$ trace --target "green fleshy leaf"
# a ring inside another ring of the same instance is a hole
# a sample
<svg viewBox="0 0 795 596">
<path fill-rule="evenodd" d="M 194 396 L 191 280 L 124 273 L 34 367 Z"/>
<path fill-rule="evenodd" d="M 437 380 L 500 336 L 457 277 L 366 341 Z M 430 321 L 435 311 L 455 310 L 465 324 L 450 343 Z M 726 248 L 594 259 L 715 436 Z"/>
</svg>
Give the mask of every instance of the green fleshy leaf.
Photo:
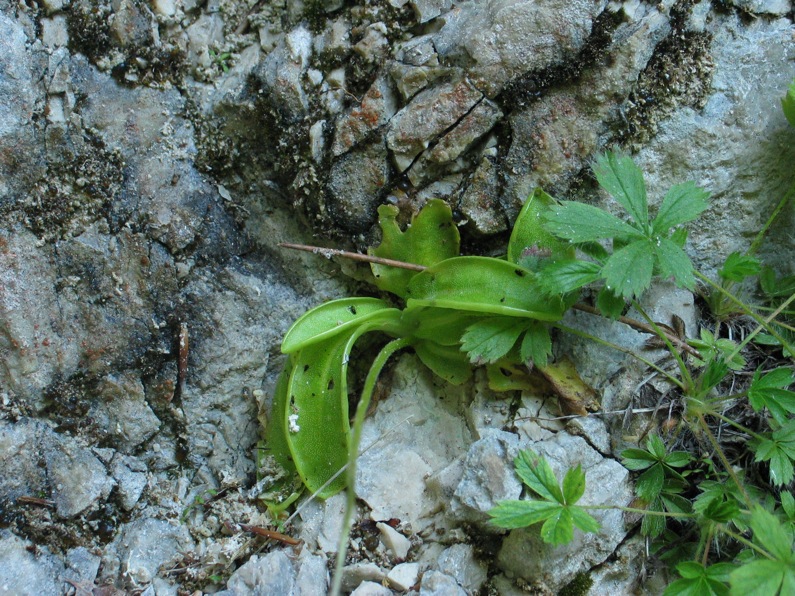
<svg viewBox="0 0 795 596">
<path fill-rule="evenodd" d="M 552 206 L 558 205 L 557 201 L 541 189 L 536 189 L 532 195 L 528 198 L 521 210 L 514 225 L 508 245 L 507 255 L 508 261 L 520 264 L 533 270 L 536 267 L 528 267 L 528 259 L 535 259 L 544 258 L 554 261 L 560 259 L 574 259 L 574 249 L 569 243 L 563 242 L 550 233 L 544 226 L 545 217 Z"/>
<path fill-rule="evenodd" d="M 563 316 L 565 305 L 560 298 L 546 296 L 534 288 L 535 274 L 514 264 L 493 258 L 472 256 L 451 258 L 428 268 L 411 279 L 407 292 L 407 317 L 415 308 L 426 307 L 447 308 L 478 313 L 536 319 L 546 321 L 557 321 Z"/>
<path fill-rule="evenodd" d="M 520 352 L 520 357 L 524 363 L 532 361 L 535 366 L 546 366 L 548 358 L 552 353 L 552 343 L 548 327 L 540 322 L 533 322 L 528 325 L 521 343 Z"/>
<path fill-rule="evenodd" d="M 593 170 L 599 184 L 619 202 L 643 229 L 648 223 L 649 219 L 645 184 L 642 172 L 629 156 L 609 151 L 599 157 Z"/>
<path fill-rule="evenodd" d="M 653 270 L 654 261 L 649 241 L 644 239 L 633 242 L 614 253 L 608 260 L 602 271 L 608 290 L 628 300 L 639 295 L 650 286 Z"/>
<path fill-rule="evenodd" d="M 467 353 L 471 362 L 476 364 L 493 363 L 503 357 L 511 350 L 526 327 L 521 321 L 511 317 L 489 317 L 472 324 L 466 330 L 461 339 L 461 350 Z"/>
<path fill-rule="evenodd" d="M 373 316 L 390 307 L 383 301 L 373 298 L 343 298 L 325 303 L 308 311 L 293 323 L 283 339 L 281 349 L 283 353 L 293 353 L 304 347 L 327 339 L 334 335 L 348 331 L 360 325 Z"/>
<path fill-rule="evenodd" d="M 671 187 L 665 196 L 653 224 L 653 234 L 658 235 L 666 235 L 670 229 L 676 226 L 696 219 L 702 212 L 708 208 L 708 201 L 709 193 L 699 187 L 694 182 L 690 181 Z"/>
<path fill-rule="evenodd" d="M 781 101 L 783 111 L 790 125 L 795 126 L 795 81 L 789 87 L 786 95 Z"/>
<path fill-rule="evenodd" d="M 639 497 L 645 501 L 649 502 L 657 498 L 662 490 L 665 478 L 663 469 L 660 464 L 655 464 L 649 468 L 637 478 L 635 490 Z"/>
<path fill-rule="evenodd" d="M 569 201 L 563 201 L 559 206 L 553 207 L 547 215 L 546 229 L 559 237 L 576 243 L 585 242 L 594 242 L 602 239 L 623 238 L 637 239 L 645 237 L 639 230 L 602 209 L 591 205 Z"/>
<path fill-rule="evenodd" d="M 418 341 L 413 344 L 416 353 L 421 362 L 435 374 L 446 381 L 454 385 L 459 385 L 470 379 L 472 375 L 472 370 L 467 357 L 457 346 L 451 346 L 441 345 L 432 341 Z"/>
<path fill-rule="evenodd" d="M 401 231 L 396 220 L 400 210 L 391 205 L 383 205 L 378 209 L 382 238 L 380 245 L 370 249 L 367 254 L 379 257 L 426 266 L 430 266 L 450 258 L 458 256 L 460 243 L 458 230 L 453 221 L 450 207 L 443 200 L 433 199 L 427 202 L 405 231 Z M 406 288 L 411 278 L 418 272 L 405 269 L 376 264 L 372 264 L 371 268 L 374 275 L 376 287 L 404 298 Z"/>
</svg>

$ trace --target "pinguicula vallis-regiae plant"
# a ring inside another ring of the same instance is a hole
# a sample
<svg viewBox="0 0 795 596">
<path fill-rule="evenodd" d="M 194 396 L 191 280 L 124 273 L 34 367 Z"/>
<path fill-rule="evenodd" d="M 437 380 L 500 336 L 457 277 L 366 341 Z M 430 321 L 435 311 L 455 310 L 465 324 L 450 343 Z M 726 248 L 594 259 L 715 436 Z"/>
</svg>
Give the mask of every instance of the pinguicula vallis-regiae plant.
<svg viewBox="0 0 795 596">
<path fill-rule="evenodd" d="M 277 518 L 305 489 L 323 499 L 347 488 L 346 516 L 332 592 L 338 594 L 355 496 L 354 485 L 362 426 L 380 372 L 392 353 L 410 348 L 424 365 L 447 382 L 460 385 L 470 378 L 473 366 L 485 365 L 492 389 L 509 390 L 531 386 L 538 372 L 557 390 L 563 414 L 584 415 L 599 408 L 592 390 L 579 380 L 566 358 L 552 363 L 551 328 L 580 333 L 559 323 L 567 309 L 575 308 L 613 319 L 655 336 L 651 343 L 667 348 L 676 365 L 666 368 L 635 355 L 669 381 L 668 407 L 658 409 L 677 418 L 620 455 L 625 466 L 637 474 L 633 507 L 576 505 L 586 489 L 585 473 L 578 467 L 569 470 L 560 483 L 544 458 L 527 449 L 517 456 L 514 468 L 532 498 L 501 502 L 490 513 L 494 525 L 508 529 L 540 524 L 541 538 L 552 545 L 569 542 L 575 530 L 594 533 L 600 526 L 588 511 L 613 507 L 642 515 L 640 530 L 660 558 L 675 567 L 680 578 L 670 584 L 665 594 L 795 594 L 795 555 L 792 550 L 795 500 L 785 488 L 795 477 L 795 393 L 789 390 L 795 379 L 787 358 L 794 354 L 791 302 L 795 299 L 795 276 L 778 276 L 754 255 L 765 233 L 795 192 L 795 184 L 783 198 L 747 252 L 730 254 L 714 280 L 695 270 L 685 251 L 686 225 L 708 208 L 708 193 L 691 182 L 675 185 L 664 195 L 652 217 L 642 172 L 628 156 L 610 150 L 596 159 L 593 169 L 597 183 L 623 208 L 625 218 L 588 204 L 557 200 L 539 189 L 525 202 L 512 230 L 504 258 L 459 255 L 460 237 L 447 203 L 430 199 L 404 231 L 397 225 L 398 208 L 388 205 L 378 208 L 382 242 L 357 259 L 369 260 L 375 286 L 393 298 L 356 297 L 333 300 L 307 312 L 288 330 L 281 347 L 287 359 L 276 388 L 261 453 L 272 480 L 263 498 Z M 702 326 L 696 338 L 688 339 L 675 320 L 669 325 L 653 321 L 637 302 L 655 278 L 672 279 L 677 286 L 699 292 L 712 311 L 714 327 Z M 353 417 L 348 410 L 348 369 L 355 345 L 375 333 L 387 339 L 367 371 Z M 743 471 L 726 453 L 714 429 L 727 426 L 746 439 L 752 458 Z M 746 352 L 752 344 L 760 354 L 757 367 L 740 391 L 728 392 L 734 374 L 747 368 Z M 754 325 L 738 343 L 727 332 L 738 315 Z M 782 102 L 787 119 L 795 127 L 795 82 Z M 758 277 L 762 302 L 736 295 Z M 665 442 L 699 444 L 706 456 L 669 448 Z M 562 376 L 577 378 L 577 390 L 569 392 L 554 380 Z M 727 415 L 727 407 L 747 410 L 745 425 Z M 642 315 L 643 322 L 624 316 L 629 305 Z M 584 289 L 596 297 L 592 304 L 578 302 Z"/>
</svg>

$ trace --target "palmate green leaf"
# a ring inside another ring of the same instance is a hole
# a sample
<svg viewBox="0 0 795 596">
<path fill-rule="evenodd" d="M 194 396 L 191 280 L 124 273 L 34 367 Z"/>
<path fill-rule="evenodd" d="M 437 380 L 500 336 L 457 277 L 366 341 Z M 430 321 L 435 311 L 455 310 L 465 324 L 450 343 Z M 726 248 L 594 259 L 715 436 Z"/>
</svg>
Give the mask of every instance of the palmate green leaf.
<svg viewBox="0 0 795 596">
<path fill-rule="evenodd" d="M 706 568 L 698 562 L 692 561 L 687 561 L 675 566 L 682 578 L 671 583 L 666 589 L 662 596 L 724 596 L 729 594 L 729 588 L 727 584 L 730 574 L 737 566 L 726 563 L 719 563 Z"/>
<path fill-rule="evenodd" d="M 791 529 L 782 524 L 777 517 L 760 507 L 756 507 L 751 514 L 750 525 L 753 532 L 753 541 L 770 554 L 774 558 L 755 560 L 742 566 L 730 574 L 731 594 L 786 595 L 795 593 L 795 557 L 793 553 L 793 535 Z"/>
<path fill-rule="evenodd" d="M 669 230 L 676 226 L 696 219 L 708 206 L 709 193 L 699 187 L 694 182 L 690 181 L 671 187 L 667 192 L 658 211 L 657 215 L 652 224 L 653 234 L 658 235 L 667 235 Z"/>
<path fill-rule="evenodd" d="M 565 475 L 562 485 L 562 492 L 566 504 L 572 505 L 580 499 L 584 493 L 586 482 L 585 474 L 583 473 L 581 465 L 578 464 L 576 468 L 570 468 Z"/>
<path fill-rule="evenodd" d="M 522 332 L 528 327 L 521 319 L 510 317 L 489 317 L 474 323 L 468 327 L 461 338 L 461 350 L 467 353 L 470 360 L 473 364 L 493 363 L 503 357 L 513 348 Z"/>
<path fill-rule="evenodd" d="M 737 252 L 732 252 L 726 259 L 723 266 L 718 272 L 719 277 L 726 280 L 736 282 L 740 282 L 747 277 L 753 276 L 759 274 L 761 270 L 761 262 L 755 257 Z"/>
<path fill-rule="evenodd" d="M 649 222 L 645 183 L 642 172 L 629 156 L 609 151 L 598 157 L 593 170 L 599 184 L 619 202 L 639 225 L 643 230 Z"/>
<path fill-rule="evenodd" d="M 514 461 L 515 469 L 517 474 L 523 482 L 526 485 L 543 499 L 563 505 L 565 501 L 561 489 L 553 472 L 546 459 L 526 448 L 518 454 Z"/>
<path fill-rule="evenodd" d="M 568 508 L 559 506 L 557 510 L 544 523 L 541 529 L 541 537 L 544 542 L 554 545 L 559 545 L 567 543 L 571 541 L 573 537 L 574 526 L 572 516 Z"/>
<path fill-rule="evenodd" d="M 546 366 L 548 358 L 552 353 L 552 344 L 549 329 L 544 323 L 538 322 L 532 322 L 527 325 L 527 329 L 522 340 L 520 350 L 520 357 L 524 363 L 531 362 L 537 366 Z"/>
<path fill-rule="evenodd" d="M 584 532 L 589 532 L 593 533 L 598 532 L 601 526 L 597 520 L 586 511 L 583 507 L 575 506 L 569 506 L 568 508 L 571 514 L 575 526 Z"/>
<path fill-rule="evenodd" d="M 767 407 L 774 419 L 781 424 L 785 423 L 789 414 L 795 413 L 795 392 L 785 389 L 795 383 L 795 376 L 790 368 L 780 367 L 762 376 L 759 368 L 754 374 L 752 382 L 748 392 L 748 400 L 754 411 L 758 412 Z"/>
<path fill-rule="evenodd" d="M 584 243 L 613 238 L 624 239 L 636 239 L 643 238 L 644 234 L 634 227 L 600 208 L 591 205 L 570 201 L 564 201 L 558 206 L 552 207 L 546 215 L 547 223 L 545 228 L 560 238 L 577 243 Z"/>
<path fill-rule="evenodd" d="M 560 260 L 546 265 L 539 271 L 537 280 L 539 289 L 549 295 L 555 295 L 566 294 L 577 290 L 599 279 L 602 266 L 593 262 L 577 260 Z"/>
<path fill-rule="evenodd" d="M 650 286 L 654 263 L 653 252 L 649 241 L 645 239 L 635 241 L 615 252 L 608 260 L 603 268 L 602 272 L 607 288 L 613 293 L 626 299 L 630 299 L 639 295 Z"/>
<path fill-rule="evenodd" d="M 661 276 L 665 278 L 673 278 L 677 286 L 689 289 L 693 289 L 695 285 L 695 280 L 692 263 L 689 258 L 679 246 L 669 239 L 665 238 L 657 238 L 659 239 L 653 244 L 657 259 L 657 265 Z"/>
<path fill-rule="evenodd" d="M 665 474 L 661 463 L 656 463 L 640 475 L 636 481 L 635 490 L 638 496 L 645 501 L 650 502 L 658 498 L 663 488 L 665 478 Z"/>
<path fill-rule="evenodd" d="M 769 461 L 770 477 L 772 483 L 778 486 L 789 483 L 793 478 L 794 474 L 793 463 L 795 459 L 795 421 L 793 420 L 767 437 L 757 441 L 753 441 L 748 444 L 755 453 L 755 462 Z"/>
<path fill-rule="evenodd" d="M 513 529 L 527 527 L 545 520 L 554 515 L 563 507 L 559 504 L 551 501 L 527 500 L 506 500 L 500 502 L 488 512 L 493 524 L 499 527 L 507 529 Z"/>
</svg>

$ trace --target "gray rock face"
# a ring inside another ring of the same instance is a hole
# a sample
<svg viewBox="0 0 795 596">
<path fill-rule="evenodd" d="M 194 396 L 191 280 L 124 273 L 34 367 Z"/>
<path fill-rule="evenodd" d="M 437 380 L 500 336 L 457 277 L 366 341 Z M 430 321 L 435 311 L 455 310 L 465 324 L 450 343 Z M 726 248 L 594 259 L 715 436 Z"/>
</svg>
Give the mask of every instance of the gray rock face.
<svg viewBox="0 0 795 596">
<path fill-rule="evenodd" d="M 671 185 L 692 178 L 712 192 L 711 209 L 692 227 L 687 251 L 709 273 L 732 251 L 744 250 L 792 181 L 793 135 L 778 107 L 795 59 L 791 3 L 781 0 L 735 0 L 725 3 L 582 0 L 390 0 L 386 2 L 247 2 L 45 0 L 20 6 L 0 0 L 0 469 L 0 507 L 11 522 L 0 534 L 0 585 L 14 593 L 61 594 L 68 578 L 88 591 L 95 580 L 148 594 L 228 588 L 227 593 L 318 594 L 328 589 L 327 555 L 337 550 L 343 498 L 306 504 L 293 529 L 306 545 L 299 557 L 278 549 L 260 557 L 257 541 L 238 524 L 271 527 L 273 520 L 259 508 L 254 490 L 261 426 L 284 358 L 279 348 L 284 331 L 310 306 L 360 290 L 361 271 L 309 254 L 286 254 L 277 242 L 371 244 L 378 206 L 387 200 L 399 205 L 403 222 L 430 197 L 449 202 L 468 250 L 486 255 L 503 250 L 503 237 L 529 193 L 538 186 L 559 197 L 617 206 L 594 191 L 588 168 L 595 153 L 614 144 L 633 152 L 646 173 L 652 208 Z M 486 512 L 500 500 L 522 496 L 511 462 L 520 448 L 543 451 L 560 477 L 571 464 L 583 463 L 589 488 L 584 502 L 622 504 L 630 497 L 627 473 L 613 458 L 622 440 L 621 421 L 591 417 L 563 424 L 552 401 L 527 391 L 499 401 L 478 372 L 473 383 L 451 389 L 405 354 L 384 379 L 384 397 L 366 423 L 356 485 L 362 524 L 354 526 L 357 561 L 345 569 L 349 589 L 364 593 L 418 589 L 423 594 L 454 594 L 494 588 L 505 594 L 519 593 L 513 577 L 554 592 L 582 571 L 594 580 L 593 594 L 626 592 L 641 572 L 642 544 L 624 538 L 623 519 L 613 511 L 601 514 L 602 532 L 550 550 L 531 529 L 496 535 Z M 555 351 L 571 355 L 581 375 L 600 391 L 605 409 L 624 408 L 647 373 L 619 353 L 562 335 Z M 643 301 L 653 319 L 667 324 L 675 313 L 697 334 L 698 315 L 691 295 L 662 284 Z M 758 254 L 783 273 L 793 273 L 792 210 L 782 212 Z M 570 313 L 564 322 L 639 351 L 646 337 L 581 313 Z M 496 560 L 482 560 L 462 526 L 477 528 L 501 545 Z M 499 572 L 484 585 L 485 565 Z"/>
</svg>

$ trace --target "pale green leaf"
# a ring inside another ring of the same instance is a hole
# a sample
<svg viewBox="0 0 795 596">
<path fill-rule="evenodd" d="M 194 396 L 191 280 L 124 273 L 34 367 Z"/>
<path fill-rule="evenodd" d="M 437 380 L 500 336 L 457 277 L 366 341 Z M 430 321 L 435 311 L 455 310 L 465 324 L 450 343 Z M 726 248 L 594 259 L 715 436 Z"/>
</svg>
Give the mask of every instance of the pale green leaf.
<svg viewBox="0 0 795 596">
<path fill-rule="evenodd" d="M 542 540 L 548 544 L 559 545 L 567 543 L 571 541 L 573 537 L 573 520 L 570 512 L 567 508 L 561 507 L 557 511 L 544 522 L 541 531 Z"/>
<path fill-rule="evenodd" d="M 565 475 L 562 485 L 563 496 L 567 505 L 573 505 L 581 498 L 585 490 L 586 480 L 585 475 L 582 470 L 581 465 L 578 465 L 574 468 L 570 468 Z"/>
<path fill-rule="evenodd" d="M 695 281 L 692 263 L 684 251 L 676 244 L 672 241 L 666 238 L 658 238 L 654 246 L 655 251 L 660 274 L 664 278 L 673 278 L 676 284 L 680 287 L 690 289 L 694 289 Z"/>
<path fill-rule="evenodd" d="M 620 238 L 640 238 L 645 237 L 639 230 L 602 209 L 591 205 L 569 201 L 564 201 L 558 206 L 552 208 L 546 216 L 547 220 L 546 229 L 561 238 L 575 242 L 594 242 L 601 239 Z"/>
<path fill-rule="evenodd" d="M 600 525 L 596 519 L 586 512 L 584 508 L 577 506 L 568 507 L 575 526 L 584 532 L 589 532 L 594 533 L 599 531 Z"/>
<path fill-rule="evenodd" d="M 690 181 L 670 187 L 663 200 L 653 224 L 653 233 L 657 235 L 667 235 L 668 230 L 676 226 L 693 220 L 707 208 L 709 193 L 699 187 L 694 182 Z"/>
<path fill-rule="evenodd" d="M 519 336 L 526 328 L 520 319 L 509 317 L 489 317 L 468 326 L 461 339 L 461 350 L 467 353 L 471 362 L 478 364 L 495 362 L 504 356 L 513 348 Z"/>
<path fill-rule="evenodd" d="M 548 327 L 544 324 L 540 322 L 532 322 L 527 326 L 527 330 L 522 340 L 520 350 L 520 357 L 524 363 L 532 361 L 536 366 L 544 366 L 552 352 L 552 343 Z"/>
<path fill-rule="evenodd" d="M 609 290 L 618 296 L 628 299 L 638 296 L 650 286 L 652 276 L 654 260 L 652 254 L 650 242 L 644 239 L 633 242 L 614 253 L 608 260 L 602 270 L 602 275 Z"/>
<path fill-rule="evenodd" d="M 577 260 L 562 260 L 556 262 L 552 262 L 542 268 L 538 274 L 538 285 L 542 291 L 550 295 L 567 294 L 599 279 L 601 268 L 599 264 L 593 262 Z"/>
<path fill-rule="evenodd" d="M 593 170 L 599 184 L 618 201 L 641 227 L 645 227 L 648 223 L 648 210 L 645 184 L 642 172 L 630 157 L 609 151 L 597 158 L 597 162 Z"/>
<path fill-rule="evenodd" d="M 509 529 L 523 528 L 543 521 L 554 515 L 562 508 L 560 504 L 548 501 L 528 500 L 506 500 L 500 502 L 488 512 L 493 524 L 502 528 Z"/>
<path fill-rule="evenodd" d="M 514 462 L 516 473 L 527 486 L 545 500 L 551 501 L 561 504 L 565 503 L 561 489 L 553 472 L 546 459 L 528 449 L 520 451 Z"/>
</svg>

